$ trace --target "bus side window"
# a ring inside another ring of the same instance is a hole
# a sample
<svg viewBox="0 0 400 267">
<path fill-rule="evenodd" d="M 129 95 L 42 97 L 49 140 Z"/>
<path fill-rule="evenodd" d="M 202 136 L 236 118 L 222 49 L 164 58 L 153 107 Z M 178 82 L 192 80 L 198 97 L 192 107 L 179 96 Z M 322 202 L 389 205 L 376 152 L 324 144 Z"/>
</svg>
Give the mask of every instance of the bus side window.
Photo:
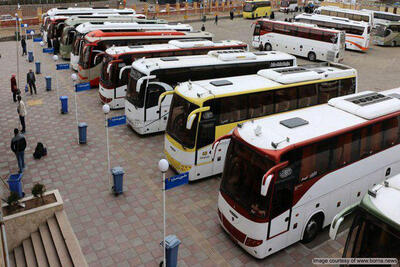
<svg viewBox="0 0 400 267">
<path fill-rule="evenodd" d="M 302 27 L 298 27 L 298 36 L 304 38 L 309 38 L 310 29 L 308 28 Z"/>
<path fill-rule="evenodd" d="M 221 101 L 219 103 L 219 115 L 220 113 L 219 120 L 219 124 L 223 124 L 235 122 L 243 120 L 247 118 L 247 96 L 245 95 L 238 95 L 240 96 L 227 97 Z"/>
<path fill-rule="evenodd" d="M 383 144 L 383 138 L 382 123 L 377 123 L 373 125 L 372 124 L 371 135 L 371 151 L 372 153 L 376 153 L 382 150 Z"/>
<path fill-rule="evenodd" d="M 312 106 L 317 104 L 317 92 L 316 85 L 314 84 L 309 84 L 311 85 L 306 85 L 298 87 L 298 96 L 299 94 L 298 101 L 298 108 L 302 108 Z"/>
<path fill-rule="evenodd" d="M 297 105 L 297 92 L 296 88 L 286 88 L 279 90 L 275 91 L 275 112 L 277 113 L 291 110 L 296 109 Z"/>
<path fill-rule="evenodd" d="M 331 139 L 327 139 L 329 140 L 322 141 L 316 144 L 317 146 L 315 159 L 316 157 L 316 172 L 317 170 L 316 176 L 318 176 L 326 173 L 330 171 L 331 153 L 331 149 L 334 145 L 333 141 L 335 141 Z"/>
<path fill-rule="evenodd" d="M 351 151 L 351 158 L 349 163 L 351 163 L 359 160 L 360 158 L 360 143 L 361 135 L 360 130 L 357 130 L 352 132 Z"/>
<path fill-rule="evenodd" d="M 319 84 L 318 87 L 319 100 L 318 103 L 320 104 L 327 103 L 331 98 L 336 97 L 338 96 L 339 86 L 339 81 L 331 81 L 329 82 L 324 82 Z"/>
<path fill-rule="evenodd" d="M 359 158 L 364 158 L 370 155 L 371 153 L 371 128 L 372 127 L 368 126 L 363 128 L 360 130 L 360 154 Z"/>
<path fill-rule="evenodd" d="M 334 148 L 333 146 L 332 156 L 331 169 L 336 169 L 341 167 L 351 162 L 351 154 L 352 134 L 350 133 L 346 133 L 337 137 L 337 143 L 336 141 Z"/>
<path fill-rule="evenodd" d="M 396 118 L 391 118 L 383 122 L 383 128 L 384 136 L 383 147 L 384 149 L 392 146 L 399 142 L 400 134 L 400 130 L 399 126 L 400 122 L 400 117 L 394 117 Z"/>
<path fill-rule="evenodd" d="M 313 177 L 313 174 L 316 170 L 316 148 L 315 144 L 311 144 L 302 148 L 302 154 L 300 172 L 299 178 L 300 176 L 300 182 L 306 181 L 307 180 Z"/>
<path fill-rule="evenodd" d="M 158 99 L 161 93 L 165 92 L 165 89 L 161 87 L 159 86 L 161 85 L 151 84 L 150 84 L 147 89 L 146 104 L 146 108 L 150 108 L 158 105 Z"/>
<path fill-rule="evenodd" d="M 215 139 L 215 121 L 212 117 L 212 119 L 205 119 L 206 120 L 200 122 L 199 127 L 197 146 L 198 149 L 205 146 L 209 145 L 213 143 Z M 212 116 L 213 116 L 212 112 L 209 111 L 202 114 L 202 121 L 204 118 L 204 115 L 208 117 Z"/>
<path fill-rule="evenodd" d="M 350 94 L 355 93 L 356 83 L 355 85 L 356 81 L 355 78 L 348 78 L 346 79 L 340 80 L 340 85 L 339 96 L 341 96 Z"/>
<path fill-rule="evenodd" d="M 271 91 L 266 91 L 268 92 L 254 93 L 249 96 L 249 118 L 254 118 L 272 114 L 274 110 L 273 97 L 273 92 Z"/>
</svg>

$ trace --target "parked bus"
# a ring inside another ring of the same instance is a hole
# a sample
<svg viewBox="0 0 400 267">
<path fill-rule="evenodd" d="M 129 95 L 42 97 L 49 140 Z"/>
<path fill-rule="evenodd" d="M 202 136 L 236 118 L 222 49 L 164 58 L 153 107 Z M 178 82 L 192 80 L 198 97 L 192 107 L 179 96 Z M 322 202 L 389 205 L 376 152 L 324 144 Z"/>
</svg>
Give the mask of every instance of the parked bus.
<svg viewBox="0 0 400 267">
<path fill-rule="evenodd" d="M 164 152 L 168 161 L 178 173 L 189 172 L 189 180 L 192 181 L 222 173 L 228 142 L 221 142 L 216 150 L 212 149 L 212 145 L 215 140 L 231 132 L 239 123 L 279 113 L 325 103 L 331 98 L 356 92 L 356 70 L 342 65 L 330 63 L 314 64 L 316 65 L 261 70 L 256 74 L 250 75 L 183 83 L 175 88 L 166 129 L 164 147 Z"/>
<path fill-rule="evenodd" d="M 331 16 L 336 17 L 340 17 L 349 19 L 355 21 L 362 21 L 367 22 L 372 28 L 374 24 L 374 15 L 369 12 L 358 10 L 348 9 L 331 6 L 322 6 L 317 8 L 314 12 L 314 13 L 318 14 Z"/>
<path fill-rule="evenodd" d="M 400 46 L 400 22 L 386 22 L 384 23 L 378 23 L 376 27 L 376 30 L 373 41 L 376 45 L 385 46 Z"/>
<path fill-rule="evenodd" d="M 50 17 L 46 17 L 43 27 L 42 35 L 44 43 L 45 41 L 46 43 L 48 39 L 53 39 L 56 34 L 61 31 L 56 26 L 65 21 L 68 17 L 64 16 L 52 16 Z"/>
<path fill-rule="evenodd" d="M 330 224 L 334 216 L 344 208 L 360 201 L 364 193 L 373 185 L 381 181 L 385 172 L 388 178 L 400 170 L 400 153 L 399 136 L 400 108 L 399 89 L 381 92 L 366 91 L 356 94 L 331 99 L 327 104 L 277 115 L 243 124 L 235 129 L 230 137 L 230 143 L 227 154 L 218 199 L 218 216 L 222 227 L 243 249 L 256 258 L 264 258 L 298 241 L 309 242 L 314 239 L 321 229 Z"/>
<path fill-rule="evenodd" d="M 253 1 L 245 1 L 245 4 L 243 8 L 243 18 L 249 18 L 254 19 L 254 18 L 270 16 L 272 11 L 271 7 L 271 3 L 270 1 L 260 0 L 257 0 Z"/>
<path fill-rule="evenodd" d="M 84 38 L 87 33 L 97 30 L 104 30 L 108 32 L 130 31 L 131 30 L 136 31 L 144 28 L 148 30 L 150 29 L 154 29 L 155 26 L 158 27 L 159 25 L 153 25 L 153 27 L 149 27 L 149 25 L 144 26 L 140 24 L 140 25 L 136 22 L 127 23 L 127 22 L 122 23 L 114 22 L 104 22 L 100 23 L 84 23 L 80 25 L 76 28 L 77 33 L 74 41 L 73 42 L 72 51 L 70 59 L 73 70 L 78 70 L 79 57 L 82 51 L 81 51 L 85 42 Z M 190 25 L 178 23 L 175 28 L 172 24 L 166 27 L 181 31 L 192 31 L 193 29 Z M 165 28 L 166 26 L 161 26 Z"/>
<path fill-rule="evenodd" d="M 370 27 L 368 23 L 360 21 L 352 21 L 346 18 L 342 18 L 323 15 L 315 14 L 304 14 L 299 15 L 295 17 L 295 21 L 300 22 L 308 23 L 317 25 L 318 27 L 335 29 L 346 32 L 345 45 L 345 49 L 360 51 L 365 52 L 369 49 L 370 31 Z"/>
<path fill-rule="evenodd" d="M 306 57 L 311 61 L 321 60 L 326 61 L 338 62 L 343 61 L 345 45 L 345 33 L 337 30 L 320 28 L 315 25 L 295 22 L 296 23 L 269 20 L 265 19 L 261 19 L 256 23 L 253 36 L 252 46 L 261 50 L 277 50 L 299 56 Z"/>
<path fill-rule="evenodd" d="M 94 87 L 98 86 L 100 77 L 102 57 L 106 49 L 115 46 L 144 45 L 142 44 L 166 43 L 171 40 L 176 39 L 187 39 L 202 38 L 210 40 L 212 39 L 212 34 L 207 32 L 192 32 L 160 30 L 158 31 L 135 31 L 115 32 L 111 32 L 104 30 L 97 30 L 86 35 L 84 41 L 85 43 L 81 51 L 78 66 L 78 75 L 80 83 L 89 82 L 93 88 Z"/>
<path fill-rule="evenodd" d="M 400 22 L 400 14 L 396 14 L 388 12 L 372 10 L 364 9 L 360 10 L 364 12 L 369 12 L 373 14 L 374 22 L 374 28 L 377 24 L 381 23 L 390 22 Z"/>
<path fill-rule="evenodd" d="M 400 206 L 397 204 L 400 203 L 400 175 L 398 174 L 389 178 L 385 177 L 385 181 L 373 187 L 363 198 L 361 202 L 348 207 L 336 215 L 333 220 L 330 227 L 330 237 L 335 240 L 340 224 L 348 214 L 354 214 L 353 222 L 349 232 L 347 238 L 343 253 L 343 258 L 387 258 L 397 259 L 397 262 L 386 262 L 386 264 L 394 266 L 400 261 Z"/>
<path fill-rule="evenodd" d="M 298 10 L 298 4 L 297 0 L 282 0 L 280 6 L 280 11 L 283 12 L 287 13 L 290 12 L 297 12 Z"/>
<path fill-rule="evenodd" d="M 167 24 L 167 20 L 159 19 L 152 20 L 137 18 L 137 15 L 97 15 L 95 16 L 73 16 L 69 18 L 65 21 L 65 25 L 60 39 L 60 54 L 63 59 L 70 59 L 70 54 L 72 50 L 72 46 L 78 34 L 77 30 L 77 26 L 87 22 L 96 23 L 96 25 L 106 22 L 120 22 L 118 23 L 127 22 L 135 22 L 139 24 Z"/>
<path fill-rule="evenodd" d="M 247 44 L 241 41 L 228 40 L 215 42 L 199 39 L 189 39 L 187 40 L 172 40 L 165 44 L 157 44 L 129 46 L 120 46 L 108 48 L 103 57 L 99 86 L 99 95 L 103 103 L 107 103 L 112 109 L 121 108 L 125 107 L 125 98 L 129 74 L 130 69 L 133 61 L 140 58 L 151 58 L 168 57 L 188 55 L 199 55 L 206 54 L 212 50 L 241 49 L 248 50 Z"/>
<path fill-rule="evenodd" d="M 129 124 L 138 134 L 146 134 L 164 131 L 167 124 L 167 120 L 174 88 L 180 82 L 201 80 L 206 79 L 213 79 L 225 77 L 229 74 L 235 76 L 251 74 L 256 74 L 259 70 L 287 66 L 296 66 L 296 57 L 280 52 L 265 52 L 253 53 L 240 50 L 220 50 L 218 51 L 211 51 L 206 55 L 176 57 L 158 58 L 139 60 L 135 61 L 132 66 L 125 103 L 125 113 Z M 158 102 L 160 94 L 164 94 L 159 106 Z"/>
</svg>

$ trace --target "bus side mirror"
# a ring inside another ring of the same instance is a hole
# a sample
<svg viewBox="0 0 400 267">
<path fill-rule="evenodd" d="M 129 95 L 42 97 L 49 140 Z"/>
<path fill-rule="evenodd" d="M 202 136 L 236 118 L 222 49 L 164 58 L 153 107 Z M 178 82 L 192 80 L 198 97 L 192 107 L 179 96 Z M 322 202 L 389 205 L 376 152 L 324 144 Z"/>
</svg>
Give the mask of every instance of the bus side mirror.
<svg viewBox="0 0 400 267">
<path fill-rule="evenodd" d="M 165 91 L 167 92 L 162 92 L 164 93 L 160 94 L 158 101 L 158 107 L 161 108 L 161 104 L 163 100 L 164 100 L 166 96 L 174 93 L 174 91 Z"/>
<path fill-rule="evenodd" d="M 261 190 L 260 194 L 263 196 L 266 196 L 268 191 L 268 189 L 272 180 L 274 176 L 273 174 L 269 174 L 270 175 L 266 176 L 267 174 L 265 174 L 262 181 L 261 186 Z"/>
<path fill-rule="evenodd" d="M 342 216 L 338 218 L 337 219 L 335 215 L 335 218 L 334 218 L 329 231 L 329 235 L 332 240 L 335 240 L 340 226 L 344 219 L 344 217 Z"/>
<path fill-rule="evenodd" d="M 188 118 L 186 125 L 186 129 L 190 130 L 192 127 L 194 121 L 197 115 L 198 114 L 191 114 Z"/>
<path fill-rule="evenodd" d="M 141 78 L 137 81 L 136 91 L 139 93 L 144 80 L 146 80 L 155 79 L 156 77 L 155 75 L 151 75 L 149 76 L 145 76 Z"/>
</svg>

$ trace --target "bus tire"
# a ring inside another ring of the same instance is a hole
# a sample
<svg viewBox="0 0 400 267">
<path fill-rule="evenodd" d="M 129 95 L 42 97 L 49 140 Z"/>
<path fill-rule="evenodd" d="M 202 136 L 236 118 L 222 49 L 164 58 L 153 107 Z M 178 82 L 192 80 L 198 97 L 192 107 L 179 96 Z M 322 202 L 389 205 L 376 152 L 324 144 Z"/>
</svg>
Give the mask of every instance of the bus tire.
<svg viewBox="0 0 400 267">
<path fill-rule="evenodd" d="M 307 57 L 308 57 L 309 60 L 314 62 L 315 60 L 316 62 L 316 54 L 313 52 L 309 52 Z"/>
<path fill-rule="evenodd" d="M 396 41 L 392 41 L 391 47 L 392 46 L 393 47 L 397 46 L 397 45 Z"/>
<path fill-rule="evenodd" d="M 322 224 L 323 216 L 321 213 L 317 213 L 319 214 L 314 215 L 308 222 L 304 230 L 302 241 L 304 243 L 308 243 L 315 239 L 315 238 L 322 228 Z"/>
<path fill-rule="evenodd" d="M 265 51 L 272 51 L 272 47 L 270 43 L 266 43 L 265 46 Z"/>
<path fill-rule="evenodd" d="M 259 51 L 263 51 L 264 49 L 264 47 L 262 43 L 260 43 L 259 47 Z"/>
</svg>

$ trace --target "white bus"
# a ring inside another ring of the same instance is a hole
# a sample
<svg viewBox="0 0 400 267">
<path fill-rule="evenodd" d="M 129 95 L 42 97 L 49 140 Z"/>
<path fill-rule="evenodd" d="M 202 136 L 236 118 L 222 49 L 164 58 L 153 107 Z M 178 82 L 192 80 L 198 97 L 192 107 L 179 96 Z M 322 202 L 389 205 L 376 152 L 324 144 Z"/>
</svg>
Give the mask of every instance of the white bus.
<svg viewBox="0 0 400 267">
<path fill-rule="evenodd" d="M 378 23 L 395 22 L 400 22 L 400 14 L 396 14 L 388 12 L 372 10 L 364 9 L 363 9 L 360 11 L 372 13 L 374 20 L 374 25 L 372 26 L 376 27 Z"/>
<path fill-rule="evenodd" d="M 327 104 L 272 116 L 244 124 L 234 130 L 227 153 L 218 200 L 218 215 L 221 225 L 242 248 L 256 258 L 264 258 L 298 241 L 309 242 L 314 239 L 321 229 L 330 224 L 334 216 L 344 208 L 360 201 L 370 187 L 388 177 L 395 175 L 400 169 L 400 126 L 400 89 L 380 92 L 366 91 L 356 94 L 331 99 Z"/>
<path fill-rule="evenodd" d="M 256 23 L 253 35 L 252 46 L 261 50 L 277 50 L 299 56 L 306 57 L 311 61 L 321 60 L 324 61 L 339 62 L 343 60 L 345 47 L 345 32 L 332 29 L 319 28 L 317 25 L 294 22 L 294 23 L 279 21 L 274 21 L 266 19 L 261 19 Z"/>
<path fill-rule="evenodd" d="M 343 258 L 390 258 L 400 260 L 400 206 L 397 204 L 400 203 L 400 175 L 398 174 L 389 178 L 385 177 L 385 181 L 375 186 L 365 195 L 360 203 L 350 206 L 339 213 L 335 216 L 331 224 L 329 235 L 334 240 L 336 237 L 339 227 L 345 216 L 351 214 L 355 214 L 347 239 L 343 253 Z M 396 262 L 386 263 L 395 267 Z"/>
<path fill-rule="evenodd" d="M 297 12 L 298 10 L 298 1 L 296 0 L 282 0 L 280 4 L 280 11 L 285 13 L 292 12 Z"/>
<path fill-rule="evenodd" d="M 140 24 L 136 22 L 110 22 L 94 23 L 86 22 L 88 23 L 83 23 L 76 27 L 76 31 L 77 33 L 74 41 L 70 58 L 70 64 L 74 70 L 78 71 L 78 66 L 80 54 L 82 53 L 83 46 L 85 42 L 85 37 L 87 33 L 97 30 L 100 30 L 110 32 L 114 32 L 136 30 L 152 30 L 161 28 L 170 30 L 172 29 L 182 31 L 192 31 L 193 29 L 191 25 L 185 24 L 181 24 L 179 23 L 175 25 L 173 24 Z"/>
<path fill-rule="evenodd" d="M 186 40 L 172 40 L 167 43 L 161 44 L 138 45 L 132 46 L 114 46 L 106 50 L 102 62 L 99 86 L 99 93 L 101 101 L 108 104 L 111 109 L 124 108 L 125 104 L 125 98 L 130 69 L 132 64 L 136 59 L 145 58 L 152 58 L 194 55 L 203 55 L 213 50 L 224 50 L 237 49 L 248 50 L 248 46 L 245 42 L 232 40 L 216 41 L 197 39 L 188 39 Z"/>
<path fill-rule="evenodd" d="M 216 149 L 211 146 L 215 140 L 231 133 L 232 129 L 240 123 L 275 114 L 325 103 L 332 98 L 353 93 L 357 90 L 356 81 L 357 73 L 355 69 L 340 64 L 326 63 L 319 64 L 261 70 L 257 74 L 181 83 L 174 89 L 164 141 L 164 153 L 172 168 L 179 173 L 189 172 L 189 180 L 193 181 L 221 173 L 225 160 L 225 156 L 229 141 L 222 141 Z"/>
<path fill-rule="evenodd" d="M 367 22 L 372 28 L 374 24 L 374 15 L 369 12 L 358 10 L 348 9 L 331 6 L 322 6 L 317 8 L 314 12 L 314 13 L 318 14 L 331 16 L 338 17 L 347 18 L 354 21 L 362 21 Z"/>
<path fill-rule="evenodd" d="M 342 18 L 330 16 L 315 14 L 304 14 L 299 15 L 295 17 L 295 21 L 300 22 L 314 24 L 322 28 L 331 28 L 346 32 L 345 45 L 345 49 L 360 51 L 365 52 L 369 49 L 370 33 L 370 27 L 368 23 L 360 21 L 352 21 L 346 18 Z"/>
<path fill-rule="evenodd" d="M 181 82 L 201 80 L 206 79 L 226 77 L 227 74 L 236 76 L 250 74 L 256 74 L 259 70 L 277 67 L 288 66 L 296 66 L 296 57 L 280 52 L 262 52 L 254 53 L 241 50 L 220 50 L 218 51 L 211 51 L 206 55 L 157 58 L 152 58 L 140 60 L 133 62 L 126 95 L 125 108 L 128 123 L 138 134 L 146 134 L 164 131 L 166 127 L 168 115 L 174 87 Z M 158 101 L 162 93 L 165 97 L 158 106 Z"/>
</svg>

